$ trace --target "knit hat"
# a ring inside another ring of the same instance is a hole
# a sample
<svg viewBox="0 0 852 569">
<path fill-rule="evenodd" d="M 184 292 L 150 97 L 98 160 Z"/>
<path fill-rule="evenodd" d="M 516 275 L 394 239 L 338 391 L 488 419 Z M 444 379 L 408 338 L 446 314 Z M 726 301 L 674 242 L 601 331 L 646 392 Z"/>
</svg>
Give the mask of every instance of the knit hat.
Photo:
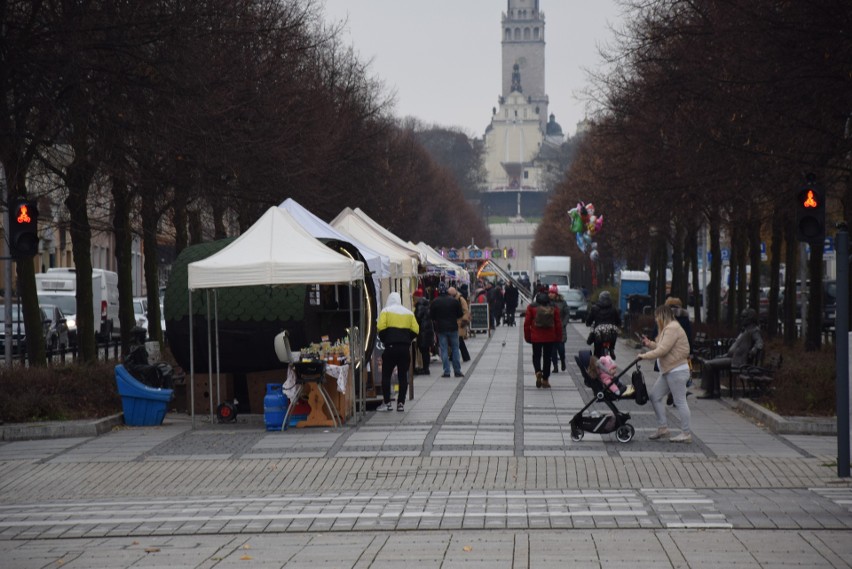
<svg viewBox="0 0 852 569">
<path fill-rule="evenodd" d="M 447 283 L 442 282 L 438 284 L 438 291 L 439 295 L 446 295 L 448 292 L 448 288 L 446 284 Z"/>
<path fill-rule="evenodd" d="M 551 284 L 549 287 L 548 291 L 549 293 L 558 294 L 558 286 L 555 284 Z"/>
</svg>

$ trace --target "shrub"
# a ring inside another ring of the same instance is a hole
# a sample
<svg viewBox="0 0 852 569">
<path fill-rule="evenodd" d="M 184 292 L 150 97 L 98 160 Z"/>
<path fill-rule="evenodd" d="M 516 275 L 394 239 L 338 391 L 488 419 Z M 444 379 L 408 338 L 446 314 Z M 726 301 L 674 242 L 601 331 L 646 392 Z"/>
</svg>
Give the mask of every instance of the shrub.
<svg viewBox="0 0 852 569">
<path fill-rule="evenodd" d="M 37 368 L 18 366 L 0 369 L 0 392 L 3 396 L 0 400 L 0 417 L 6 422 L 21 422 L 51 420 L 87 419 L 104 417 L 121 411 L 121 400 L 118 394 L 114 377 L 114 364 L 100 362 L 89 365 L 74 364 L 58 367 Z"/>
<path fill-rule="evenodd" d="M 783 358 L 781 366 L 775 371 L 773 384 L 774 388 L 769 394 L 760 400 L 762 404 L 780 414 L 789 416 L 804 415 L 833 416 L 836 412 L 836 364 L 834 354 L 834 346 L 828 346 L 817 352 L 806 352 L 800 343 L 792 347 L 785 346 L 779 339 L 766 343 L 764 354 L 779 353 Z"/>
</svg>

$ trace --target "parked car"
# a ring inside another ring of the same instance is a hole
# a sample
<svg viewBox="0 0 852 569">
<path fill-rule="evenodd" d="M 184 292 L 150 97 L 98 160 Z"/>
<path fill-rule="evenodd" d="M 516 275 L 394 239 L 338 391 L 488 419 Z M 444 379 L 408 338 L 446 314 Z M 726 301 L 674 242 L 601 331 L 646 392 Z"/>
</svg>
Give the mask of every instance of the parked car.
<svg viewBox="0 0 852 569">
<path fill-rule="evenodd" d="M 64 351 L 70 344 L 69 330 L 66 317 L 59 306 L 43 304 L 40 307 L 44 315 L 43 319 L 45 335 L 45 344 L 48 350 L 53 351 L 59 350 Z"/>
<path fill-rule="evenodd" d="M 40 308 L 42 324 L 41 332 L 44 336 L 47 350 L 65 349 L 69 344 L 68 326 L 64 315 L 59 307 L 52 305 L 42 305 Z M 26 352 L 27 346 L 27 337 L 23 314 L 20 305 L 12 304 L 12 328 L 11 345 L 13 354 L 21 354 Z M 5 326 L 0 326 L 0 352 L 5 351 L 6 336 L 5 331 Z"/>
<path fill-rule="evenodd" d="M 136 324 L 139 327 L 145 329 L 147 336 L 148 326 L 148 320 L 147 297 L 135 297 L 133 300 L 134 313 Z"/>
<path fill-rule="evenodd" d="M 55 294 L 38 292 L 38 298 L 40 306 L 46 306 L 50 305 L 57 306 L 61 311 L 66 320 L 66 326 L 68 333 L 68 346 L 76 346 L 78 335 L 76 321 L 76 316 L 77 310 L 75 297 L 63 294 Z"/>
<path fill-rule="evenodd" d="M 587 314 L 587 302 L 581 290 L 577 289 L 570 289 L 563 295 L 568 308 L 567 322 L 573 319 L 577 319 L 584 322 Z"/>
</svg>

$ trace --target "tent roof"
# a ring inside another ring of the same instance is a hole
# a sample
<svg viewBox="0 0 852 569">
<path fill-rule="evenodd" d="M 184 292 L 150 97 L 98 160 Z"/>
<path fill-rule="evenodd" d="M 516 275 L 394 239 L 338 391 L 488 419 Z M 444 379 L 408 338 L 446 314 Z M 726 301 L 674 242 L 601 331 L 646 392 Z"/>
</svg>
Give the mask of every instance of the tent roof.
<svg viewBox="0 0 852 569">
<path fill-rule="evenodd" d="M 331 221 L 331 225 L 336 229 L 366 244 L 375 250 L 387 255 L 395 266 L 400 268 L 401 274 L 393 276 L 416 276 L 419 259 L 419 252 L 415 253 L 408 247 L 401 247 L 378 231 L 368 222 L 359 216 L 351 209 L 347 207 L 342 210 L 335 219 Z"/>
<path fill-rule="evenodd" d="M 362 210 L 356 207 L 353 213 L 369 224 L 380 234 L 400 247 L 408 250 L 417 256 L 419 262 L 424 263 L 426 262 L 425 255 L 415 246 L 403 240 L 381 225 L 370 217 Z"/>
<path fill-rule="evenodd" d="M 205 259 L 191 263 L 188 267 L 188 285 L 190 289 L 195 289 L 258 285 L 346 283 L 363 279 L 364 267 L 362 263 L 337 253 L 314 238 L 286 211 L 277 207 L 270 207 L 260 219 L 232 243 L 217 253 Z"/>
<path fill-rule="evenodd" d="M 390 275 L 390 261 L 387 255 L 378 252 L 351 236 L 341 232 L 312 213 L 292 198 L 288 198 L 278 206 L 289 212 L 298 223 L 309 233 L 316 238 L 334 239 L 350 243 L 359 251 L 366 261 L 368 266 L 376 278 L 383 278 Z"/>
</svg>

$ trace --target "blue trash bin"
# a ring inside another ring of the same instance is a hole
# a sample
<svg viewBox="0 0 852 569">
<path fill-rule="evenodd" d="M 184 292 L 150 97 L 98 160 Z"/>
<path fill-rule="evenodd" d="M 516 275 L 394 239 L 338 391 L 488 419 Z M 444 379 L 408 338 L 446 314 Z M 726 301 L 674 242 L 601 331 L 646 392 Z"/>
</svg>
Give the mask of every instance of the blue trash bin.
<svg viewBox="0 0 852 569">
<path fill-rule="evenodd" d="M 162 424 L 167 410 L 167 405 L 173 396 L 173 389 L 152 388 L 135 379 L 121 364 L 115 367 L 115 375 L 117 387 L 122 400 L 125 424 L 131 426 L 154 426 Z"/>
</svg>

